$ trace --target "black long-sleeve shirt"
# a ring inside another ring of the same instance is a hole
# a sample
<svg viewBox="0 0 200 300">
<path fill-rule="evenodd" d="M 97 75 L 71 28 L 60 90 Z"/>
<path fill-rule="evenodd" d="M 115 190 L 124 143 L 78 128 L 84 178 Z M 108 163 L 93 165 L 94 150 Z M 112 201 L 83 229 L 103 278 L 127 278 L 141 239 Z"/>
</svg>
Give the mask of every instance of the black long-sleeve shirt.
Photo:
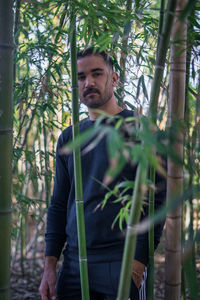
<svg viewBox="0 0 200 300">
<path fill-rule="evenodd" d="M 119 211 L 122 206 L 121 202 L 114 203 L 114 197 L 109 198 L 104 208 L 97 208 L 104 198 L 108 190 L 103 188 L 101 183 L 109 166 L 109 159 L 107 147 L 107 140 L 105 135 L 93 149 L 81 156 L 82 167 L 83 193 L 85 221 L 87 251 L 88 261 L 95 262 L 121 260 L 123 251 L 124 241 L 124 235 L 120 229 L 118 224 L 112 227 L 113 222 Z M 65 252 L 74 259 L 78 259 L 78 242 L 76 218 L 75 189 L 73 158 L 73 154 L 65 155 L 60 155 L 59 150 L 72 139 L 72 128 L 69 127 L 63 131 L 58 140 L 56 156 L 56 172 L 53 193 L 47 215 L 46 244 L 46 256 L 52 256 L 59 257 L 66 241 Z M 148 232 L 138 235 L 137 240 L 135 258 L 146 265 L 148 261 Z M 128 164 L 127 163 L 121 172 L 109 186 L 111 189 L 117 184 L 125 180 L 134 180 L 136 172 L 136 166 Z M 93 120 L 87 119 L 80 123 L 80 133 L 95 125 Z M 165 198 L 165 188 L 156 193 L 156 207 L 162 205 Z M 155 227 L 155 247 L 158 245 L 162 231 L 163 222 Z M 124 118 L 134 115 L 131 111 L 125 110 L 118 114 Z M 141 214 L 141 218 L 145 218 L 146 210 Z M 127 192 L 132 194 L 132 190 Z M 124 229 L 126 228 L 126 224 L 124 224 Z"/>
</svg>

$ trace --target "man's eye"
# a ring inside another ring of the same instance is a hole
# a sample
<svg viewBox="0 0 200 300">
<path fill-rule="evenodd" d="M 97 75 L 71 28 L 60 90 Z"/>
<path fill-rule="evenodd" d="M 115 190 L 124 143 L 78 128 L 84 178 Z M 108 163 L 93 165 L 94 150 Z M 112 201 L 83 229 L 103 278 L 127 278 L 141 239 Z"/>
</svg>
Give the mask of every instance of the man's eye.
<svg viewBox="0 0 200 300">
<path fill-rule="evenodd" d="M 101 75 L 101 73 L 94 73 L 93 76 L 96 77 L 97 77 Z"/>
<path fill-rule="evenodd" d="M 79 76 L 78 79 L 79 81 L 83 81 L 85 78 L 85 76 Z"/>
</svg>

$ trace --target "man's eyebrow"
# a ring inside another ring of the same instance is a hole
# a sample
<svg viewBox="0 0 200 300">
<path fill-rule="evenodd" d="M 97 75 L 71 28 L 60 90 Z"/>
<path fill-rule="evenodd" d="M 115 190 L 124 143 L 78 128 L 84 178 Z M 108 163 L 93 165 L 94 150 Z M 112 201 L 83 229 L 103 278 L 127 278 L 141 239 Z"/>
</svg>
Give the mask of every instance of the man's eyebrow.
<svg viewBox="0 0 200 300">
<path fill-rule="evenodd" d="M 104 71 L 104 69 L 100 68 L 96 68 L 89 70 L 92 72 L 100 71 Z M 78 72 L 78 76 L 84 75 L 84 72 Z"/>
<path fill-rule="evenodd" d="M 104 71 L 104 69 L 100 68 L 94 68 L 96 69 L 92 69 L 91 72 L 102 71 Z"/>
</svg>

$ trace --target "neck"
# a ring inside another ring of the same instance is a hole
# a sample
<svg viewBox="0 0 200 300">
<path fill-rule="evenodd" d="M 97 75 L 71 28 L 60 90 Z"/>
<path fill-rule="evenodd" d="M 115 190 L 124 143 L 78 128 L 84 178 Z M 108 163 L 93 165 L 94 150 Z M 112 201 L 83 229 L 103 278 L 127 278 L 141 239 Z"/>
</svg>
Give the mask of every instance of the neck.
<svg viewBox="0 0 200 300">
<path fill-rule="evenodd" d="M 90 120 L 96 120 L 102 112 L 103 112 L 110 115 L 115 115 L 122 111 L 124 109 L 117 105 L 117 104 L 115 100 L 111 98 L 111 100 L 106 103 L 102 106 L 101 106 L 97 109 L 92 109 L 88 108 L 88 109 Z"/>
</svg>

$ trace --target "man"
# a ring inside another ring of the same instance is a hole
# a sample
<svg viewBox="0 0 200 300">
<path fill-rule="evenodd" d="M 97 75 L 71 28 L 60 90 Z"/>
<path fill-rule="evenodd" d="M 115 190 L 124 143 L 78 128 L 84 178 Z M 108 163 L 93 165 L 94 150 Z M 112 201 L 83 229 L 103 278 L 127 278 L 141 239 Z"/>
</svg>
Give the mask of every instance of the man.
<svg viewBox="0 0 200 300">
<path fill-rule="evenodd" d="M 92 150 L 82 155 L 83 192 L 85 219 L 88 266 L 90 299 L 95 300 L 101 299 L 112 300 L 116 299 L 124 244 L 124 238 L 117 224 L 112 228 L 113 222 L 122 206 L 120 202 L 114 203 L 115 198 L 111 197 L 103 210 L 96 209 L 103 200 L 107 191 L 101 184 L 109 164 L 106 141 L 105 136 Z M 56 172 L 53 195 L 51 200 L 51 204 L 48 210 L 46 238 L 46 252 L 44 272 L 40 287 L 40 292 L 43 300 L 52 299 L 64 300 L 71 299 L 76 300 L 81 299 L 81 294 L 78 253 L 78 244 L 75 207 L 74 185 L 73 155 L 59 155 L 59 151 L 66 143 L 72 139 L 72 129 L 70 127 L 63 131 L 58 141 L 56 160 Z M 118 106 L 114 94 L 114 89 L 117 85 L 118 75 L 114 72 L 112 59 L 103 51 L 95 52 L 92 47 L 78 53 L 77 61 L 78 67 L 78 84 L 80 101 L 88 107 L 89 118 L 80 123 L 80 132 L 92 127 L 99 114 L 95 108 L 111 115 L 118 115 L 125 118 L 134 114 Z M 132 268 L 132 279 L 130 295 L 131 300 L 146 299 L 145 290 L 146 266 L 148 262 L 148 234 L 146 233 L 138 236 L 135 257 Z M 136 167 L 127 164 L 121 172 L 108 187 L 112 189 L 116 184 L 125 180 L 134 180 Z M 64 261 L 57 280 L 56 265 L 65 243 L 64 254 Z M 155 244 L 157 247 L 162 230 L 162 223 L 155 230 Z M 160 191 L 157 196 L 156 201 L 159 206 L 162 202 L 164 197 L 164 191 Z"/>
</svg>

